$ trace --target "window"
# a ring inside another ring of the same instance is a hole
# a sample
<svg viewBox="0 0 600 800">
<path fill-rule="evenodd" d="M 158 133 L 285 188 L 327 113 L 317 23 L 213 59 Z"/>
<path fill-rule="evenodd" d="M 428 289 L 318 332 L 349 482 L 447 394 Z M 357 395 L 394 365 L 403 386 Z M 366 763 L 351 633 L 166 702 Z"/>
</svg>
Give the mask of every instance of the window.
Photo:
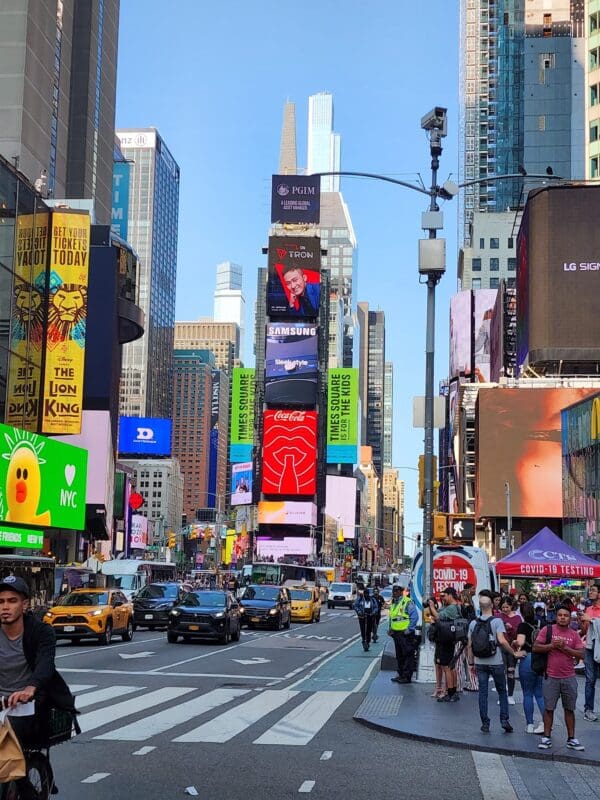
<svg viewBox="0 0 600 800">
<path fill-rule="evenodd" d="M 546 116 L 544 115 L 539 115 L 538 118 L 538 130 L 541 131 L 545 131 L 546 121 Z"/>
<path fill-rule="evenodd" d="M 508 240 L 508 249 L 514 249 L 514 239 L 513 237 L 509 237 Z"/>
<path fill-rule="evenodd" d="M 599 123 L 597 120 L 590 124 L 589 135 L 589 141 L 594 142 L 598 140 L 598 135 Z"/>
<path fill-rule="evenodd" d="M 596 84 L 597 85 L 592 85 L 590 88 L 590 103 L 593 107 L 594 106 L 598 104 L 598 85 Z"/>
<path fill-rule="evenodd" d="M 509 277 L 507 280 L 507 286 L 510 288 L 515 288 L 516 286 L 516 279 L 513 277 Z"/>
<path fill-rule="evenodd" d="M 597 68 L 599 63 L 599 52 L 598 48 L 594 48 L 589 51 L 589 70 L 593 70 Z"/>
<path fill-rule="evenodd" d="M 516 271 L 516 258 L 510 257 L 509 257 L 507 261 L 507 265 L 508 271 Z"/>
<path fill-rule="evenodd" d="M 485 249 L 485 240 L 484 238 L 480 238 L 479 241 L 479 249 Z"/>
<path fill-rule="evenodd" d="M 499 258 L 495 257 L 491 257 L 493 258 L 490 258 L 490 271 L 499 271 Z"/>
<path fill-rule="evenodd" d="M 490 248 L 493 249 L 499 249 L 499 238 L 492 237 L 494 238 L 490 238 Z"/>
<path fill-rule="evenodd" d="M 481 278 L 473 278 L 472 281 L 472 288 L 473 290 L 480 289 L 481 287 Z"/>
<path fill-rule="evenodd" d="M 497 289 L 499 285 L 499 278 L 490 278 L 490 289 Z"/>
<path fill-rule="evenodd" d="M 599 174 L 598 170 L 599 168 L 599 161 L 598 157 L 594 157 L 590 159 L 590 178 L 597 178 Z"/>
<path fill-rule="evenodd" d="M 479 257 L 472 259 L 471 267 L 472 271 L 481 271 L 482 267 L 482 259 Z"/>
</svg>

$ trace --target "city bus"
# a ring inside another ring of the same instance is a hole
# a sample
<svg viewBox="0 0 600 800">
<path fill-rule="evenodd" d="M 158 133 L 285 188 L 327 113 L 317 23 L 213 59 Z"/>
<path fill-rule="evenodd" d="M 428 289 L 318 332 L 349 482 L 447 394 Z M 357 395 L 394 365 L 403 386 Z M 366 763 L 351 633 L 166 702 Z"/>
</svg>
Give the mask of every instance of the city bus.
<svg viewBox="0 0 600 800">
<path fill-rule="evenodd" d="M 115 559 L 103 562 L 101 571 L 106 578 L 108 588 L 119 588 L 130 600 L 142 588 L 148 584 L 159 582 L 173 582 L 177 580 L 177 569 L 175 564 L 163 562 L 132 559 Z"/>
<path fill-rule="evenodd" d="M 281 585 L 292 582 L 296 585 L 307 583 L 319 585 L 319 577 L 315 567 L 288 563 L 255 562 L 242 568 L 241 579 L 243 584 L 254 583 L 264 584 Z"/>
<path fill-rule="evenodd" d="M 30 587 L 30 606 L 34 611 L 47 609 L 51 605 L 55 592 L 55 559 L 41 556 L 23 556 L 3 553 L 0 557 L 0 579 L 12 575 L 18 576 L 24 579 Z"/>
</svg>

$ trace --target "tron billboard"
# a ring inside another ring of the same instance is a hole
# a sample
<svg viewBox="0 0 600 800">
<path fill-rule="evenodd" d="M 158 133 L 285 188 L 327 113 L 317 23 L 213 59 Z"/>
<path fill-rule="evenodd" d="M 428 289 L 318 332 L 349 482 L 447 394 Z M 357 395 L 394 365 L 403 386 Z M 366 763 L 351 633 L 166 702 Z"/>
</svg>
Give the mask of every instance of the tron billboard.
<svg viewBox="0 0 600 800">
<path fill-rule="evenodd" d="M 320 295 L 321 246 L 319 237 L 292 236 L 286 237 L 278 236 L 269 238 L 268 261 L 267 310 L 270 317 L 295 318 L 315 318 L 319 315 Z"/>
<path fill-rule="evenodd" d="M 267 323 L 266 332 L 265 390 L 265 403 L 273 405 L 307 405 L 314 406 L 316 402 L 318 365 L 318 329 L 316 324 L 297 322 L 275 323 Z"/>
<path fill-rule="evenodd" d="M 171 420 L 164 418 L 152 418 L 120 417 L 119 424 L 119 454 L 150 456 L 169 456 L 171 452 Z"/>
<path fill-rule="evenodd" d="M 266 495 L 314 495 L 316 490 L 317 431 L 317 411 L 285 410 L 268 410 L 263 413 L 262 493 Z"/>
</svg>

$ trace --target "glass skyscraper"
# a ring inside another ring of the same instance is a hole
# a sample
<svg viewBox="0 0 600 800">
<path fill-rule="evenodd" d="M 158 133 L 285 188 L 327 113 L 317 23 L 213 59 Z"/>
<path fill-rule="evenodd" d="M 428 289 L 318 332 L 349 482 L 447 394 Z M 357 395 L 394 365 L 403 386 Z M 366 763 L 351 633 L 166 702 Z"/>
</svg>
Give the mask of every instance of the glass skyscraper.
<svg viewBox="0 0 600 800">
<path fill-rule="evenodd" d="M 128 242 L 137 252 L 140 264 L 139 287 L 139 304 L 145 314 L 145 334 L 141 339 L 124 347 L 120 399 L 120 414 L 130 416 L 171 417 L 173 403 L 173 359 L 179 199 L 179 168 L 161 136 L 154 128 L 117 130 L 117 135 L 123 155 L 131 163 L 130 176 L 128 220 Z"/>
<path fill-rule="evenodd" d="M 333 96 L 325 91 L 309 97 L 308 124 L 308 145 L 307 174 L 322 172 L 332 172 L 340 170 L 340 135 L 333 132 Z M 340 177 L 329 176 L 321 179 L 321 192 L 340 192 Z"/>
</svg>

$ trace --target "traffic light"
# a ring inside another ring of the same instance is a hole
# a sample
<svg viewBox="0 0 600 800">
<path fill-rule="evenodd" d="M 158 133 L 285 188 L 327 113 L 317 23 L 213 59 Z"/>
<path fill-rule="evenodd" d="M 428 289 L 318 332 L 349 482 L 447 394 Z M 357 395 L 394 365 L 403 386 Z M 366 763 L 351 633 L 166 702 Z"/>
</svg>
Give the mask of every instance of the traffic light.
<svg viewBox="0 0 600 800">
<path fill-rule="evenodd" d="M 167 546 L 171 549 L 175 549 L 176 547 L 176 534 L 172 532 L 170 532 L 168 536 L 168 541 Z"/>
<path fill-rule="evenodd" d="M 443 513 L 437 513 L 433 515 L 433 527 L 432 534 L 434 540 L 442 540 L 447 538 L 448 522 L 447 514 Z"/>
<path fill-rule="evenodd" d="M 420 508 L 424 508 L 425 504 L 425 455 L 419 455 L 418 460 L 418 504 Z M 437 456 L 433 455 L 433 475 L 432 508 L 438 508 L 438 497 L 439 481 L 436 480 L 437 466 Z"/>
</svg>

